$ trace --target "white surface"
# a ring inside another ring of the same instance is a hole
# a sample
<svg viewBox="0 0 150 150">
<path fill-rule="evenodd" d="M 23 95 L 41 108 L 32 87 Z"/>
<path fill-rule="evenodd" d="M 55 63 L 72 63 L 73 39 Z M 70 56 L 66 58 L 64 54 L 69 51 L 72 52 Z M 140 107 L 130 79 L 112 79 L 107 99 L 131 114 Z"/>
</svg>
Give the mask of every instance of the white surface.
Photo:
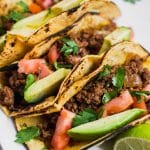
<svg viewBox="0 0 150 150">
<path fill-rule="evenodd" d="M 150 50 L 150 8 L 150 0 L 142 0 L 136 4 L 135 5 L 125 2 L 122 1 L 124 0 L 114 0 L 119 6 L 121 10 L 122 14 L 122 15 L 117 21 L 119 25 L 130 26 L 134 30 L 135 38 L 134 36 L 135 40 L 136 41 L 142 44 L 145 48 Z M 8 118 L 0 111 L 0 142 L 3 148 L 3 150 L 25 150 L 25 148 L 21 145 L 14 142 L 15 138 L 15 129 L 13 124 L 11 120 Z M 98 150 L 100 148 L 94 148 L 94 150 Z"/>
</svg>

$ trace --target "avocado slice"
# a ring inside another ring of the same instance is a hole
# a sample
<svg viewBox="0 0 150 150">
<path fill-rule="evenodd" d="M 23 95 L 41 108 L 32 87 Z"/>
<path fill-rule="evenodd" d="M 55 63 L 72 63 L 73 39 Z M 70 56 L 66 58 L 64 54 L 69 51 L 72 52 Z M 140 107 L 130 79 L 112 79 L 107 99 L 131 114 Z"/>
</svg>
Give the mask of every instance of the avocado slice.
<svg viewBox="0 0 150 150">
<path fill-rule="evenodd" d="M 100 55 L 101 54 L 104 52 L 108 51 L 110 48 L 112 46 L 123 41 L 129 41 L 131 36 L 132 31 L 131 28 L 125 27 L 118 27 L 118 28 L 104 38 L 104 41 L 102 46 L 98 54 Z"/>
<path fill-rule="evenodd" d="M 76 127 L 69 130 L 68 131 L 69 136 L 76 140 L 84 141 L 85 140 L 94 140 L 107 134 L 113 131 L 126 125 L 139 117 L 145 113 L 145 111 L 141 109 L 133 109 L 129 110 L 122 112 L 121 113 L 106 117 L 107 118 L 102 118 L 98 120 L 81 125 Z"/>
<path fill-rule="evenodd" d="M 33 83 L 27 90 L 25 90 L 24 94 L 24 98 L 26 102 L 31 103 L 35 103 L 41 100 L 47 96 L 54 95 L 59 87 L 64 78 L 67 76 L 70 71 L 69 69 L 65 69 L 63 68 L 58 70 L 46 77 Z"/>
</svg>

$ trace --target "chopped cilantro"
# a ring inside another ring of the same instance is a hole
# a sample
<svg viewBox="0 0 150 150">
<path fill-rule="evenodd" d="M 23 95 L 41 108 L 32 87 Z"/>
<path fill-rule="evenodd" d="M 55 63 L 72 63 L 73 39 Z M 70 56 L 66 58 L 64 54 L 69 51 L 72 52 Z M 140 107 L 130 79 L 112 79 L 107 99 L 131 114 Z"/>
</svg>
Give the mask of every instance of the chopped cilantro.
<svg viewBox="0 0 150 150">
<path fill-rule="evenodd" d="M 24 91 L 28 89 L 28 87 L 32 85 L 36 80 L 36 79 L 35 75 L 31 74 L 28 74 L 27 77 L 25 86 Z"/>
<path fill-rule="evenodd" d="M 115 75 L 112 79 L 112 82 L 115 87 L 119 89 L 117 90 L 121 90 L 124 84 L 125 73 L 125 69 L 121 67 L 119 68 L 118 68 Z"/>
<path fill-rule="evenodd" d="M 105 65 L 103 69 L 104 70 L 100 72 L 98 78 L 98 80 L 110 74 L 111 68 L 111 66 L 107 65 Z"/>
<path fill-rule="evenodd" d="M 40 134 L 40 129 L 38 127 L 32 126 L 30 127 L 28 127 L 19 131 L 16 135 L 17 139 L 16 138 L 15 142 L 20 143 L 24 143 L 31 140 L 32 139 L 38 137 Z"/>
<path fill-rule="evenodd" d="M 98 117 L 98 115 L 94 110 L 90 109 L 86 109 L 82 111 L 77 114 L 73 119 L 73 127 L 79 126 L 79 125 L 83 124 L 96 120 Z"/>
<path fill-rule="evenodd" d="M 123 1 L 129 2 L 133 4 L 134 4 L 139 1 L 141 0 L 125 0 Z"/>
<path fill-rule="evenodd" d="M 143 96 L 146 100 L 146 98 L 149 94 L 150 96 L 150 91 L 130 91 L 131 95 L 136 97 L 136 98 L 139 103 L 142 99 Z"/>
<path fill-rule="evenodd" d="M 17 3 L 21 8 L 23 13 L 25 13 L 29 11 L 28 5 L 23 1 L 22 0 Z"/>
<path fill-rule="evenodd" d="M 18 21 L 22 19 L 23 17 L 21 13 L 17 11 L 13 10 L 14 11 L 11 11 L 9 15 L 8 14 L 7 19 L 9 19 L 17 22 Z"/>
<path fill-rule="evenodd" d="M 70 64 L 59 64 L 56 60 L 53 65 L 54 65 L 55 69 L 57 70 L 61 68 L 70 68 L 74 67 Z"/>
<path fill-rule="evenodd" d="M 60 51 L 60 52 L 64 53 L 65 56 L 72 54 L 74 55 L 78 53 L 78 49 L 79 50 L 77 45 L 74 40 L 73 40 L 69 38 L 62 38 L 62 40 L 64 43 Z"/>
<path fill-rule="evenodd" d="M 111 100 L 112 99 L 116 97 L 117 95 L 117 91 L 115 89 L 114 91 L 108 92 L 103 95 L 102 99 L 102 103 L 105 104 Z"/>
</svg>

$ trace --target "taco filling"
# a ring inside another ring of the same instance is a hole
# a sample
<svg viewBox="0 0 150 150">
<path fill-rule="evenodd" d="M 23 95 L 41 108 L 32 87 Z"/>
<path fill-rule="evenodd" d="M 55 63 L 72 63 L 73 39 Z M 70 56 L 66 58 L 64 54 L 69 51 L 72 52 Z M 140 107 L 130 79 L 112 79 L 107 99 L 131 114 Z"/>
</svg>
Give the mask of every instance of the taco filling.
<svg viewBox="0 0 150 150">
<path fill-rule="evenodd" d="M 116 27 L 115 23 L 112 22 L 112 23 L 106 26 L 102 27 L 103 28 L 99 31 L 83 31 L 79 33 L 76 35 L 72 35 L 69 37 L 65 37 L 63 38 L 59 41 L 55 42 L 53 46 L 51 47 L 49 52 L 48 57 L 50 63 L 55 63 L 55 66 L 57 62 L 58 66 L 68 65 L 70 67 L 75 65 L 80 62 L 81 58 L 87 55 L 92 54 L 98 54 L 99 51 L 101 47 L 105 36 L 112 32 L 116 29 Z M 57 57 L 56 55 L 54 60 L 53 56 L 54 58 L 54 53 L 53 55 L 55 48 L 57 52 Z"/>
<path fill-rule="evenodd" d="M 67 134 L 68 130 L 74 127 L 82 125 L 95 120 L 119 113 L 126 110 L 136 108 L 143 109 L 146 113 L 148 110 L 148 101 L 150 93 L 150 71 L 142 66 L 145 59 L 141 58 L 138 55 L 133 58 L 131 58 L 122 65 L 113 66 L 107 65 L 104 66 L 99 74 L 89 82 L 86 85 L 79 93 L 74 96 L 65 104 L 63 109 L 59 112 L 51 114 L 52 115 L 47 116 L 48 120 L 47 126 L 43 125 L 44 124 L 37 125 L 40 129 L 40 136 L 42 140 L 51 141 L 47 146 L 53 147 L 55 149 L 64 149 L 68 145 L 73 146 L 76 142 Z"/>
<path fill-rule="evenodd" d="M 65 104 L 65 108 L 73 112 L 77 113 L 85 109 L 86 108 L 90 108 L 96 111 L 98 111 L 100 107 L 101 106 L 106 104 L 106 110 L 107 108 L 107 102 L 109 105 L 109 101 L 111 102 L 112 98 L 115 102 L 115 98 L 120 96 L 126 94 L 128 95 L 134 96 L 134 98 L 138 97 L 138 93 L 136 96 L 136 91 L 142 92 L 143 90 L 143 96 L 144 94 L 144 89 L 149 86 L 150 82 L 150 72 L 147 68 L 143 68 L 143 60 L 138 56 L 134 57 L 130 61 L 126 62 L 124 66 L 114 66 L 112 67 L 108 65 L 105 65 L 102 72 L 100 72 L 98 76 L 88 83 L 78 94 L 73 97 Z M 131 101 L 131 105 L 128 107 L 126 109 L 130 107 L 130 106 L 134 106 Z M 115 111 L 119 111 L 119 108 L 115 108 L 118 109 Z M 120 111 L 124 111 L 121 109 L 120 107 Z M 140 97 L 139 99 L 139 104 L 140 102 Z M 121 97 L 120 97 L 120 101 L 121 101 Z M 119 100 L 118 98 L 118 102 L 119 104 Z M 125 105 L 128 105 L 128 101 L 127 104 Z"/>
</svg>

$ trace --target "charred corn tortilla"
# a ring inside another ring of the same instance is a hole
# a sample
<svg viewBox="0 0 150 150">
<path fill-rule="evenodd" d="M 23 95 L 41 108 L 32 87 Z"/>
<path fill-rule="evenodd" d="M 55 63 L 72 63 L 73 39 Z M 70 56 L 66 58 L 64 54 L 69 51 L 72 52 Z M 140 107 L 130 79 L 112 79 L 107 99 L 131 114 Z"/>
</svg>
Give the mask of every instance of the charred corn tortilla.
<svg viewBox="0 0 150 150">
<path fill-rule="evenodd" d="M 105 65 L 112 65 L 110 66 L 120 65 L 124 64 L 126 61 L 127 60 L 136 55 L 137 55 L 143 58 L 144 57 L 148 57 L 148 52 L 138 44 L 137 44 L 133 42 L 125 42 L 118 44 L 111 48 L 106 54 L 99 68 L 98 68 L 93 72 L 92 73 L 87 75 L 82 78 L 82 77 L 72 84 L 72 86 L 69 86 L 67 90 L 63 93 L 60 96 L 58 93 L 57 101 L 58 105 L 63 106 L 70 98 L 78 93 L 89 81 L 90 80 L 100 72 Z M 69 78 L 65 81 L 69 80 Z M 62 85 L 63 87 L 63 84 Z"/>
<path fill-rule="evenodd" d="M 93 31 L 97 32 L 103 37 L 112 31 L 104 27 L 113 25 L 111 19 L 115 18 L 119 15 L 119 11 L 116 5 L 110 2 L 106 1 L 99 1 L 91 0 L 93 1 L 88 0 L 88 1 L 83 2 L 81 6 L 70 13 L 69 11 L 62 14 L 50 20 L 49 23 L 42 28 L 37 31 L 33 36 L 40 38 L 41 43 L 37 44 L 34 48 L 30 51 L 31 48 L 28 44 L 30 40 L 35 38 L 31 36 L 28 41 L 25 41 L 20 37 L 12 35 L 13 36 L 7 35 L 8 40 L 5 45 L 3 50 L 0 55 L 0 66 L 2 67 L 7 65 L 16 60 L 21 59 L 25 55 L 24 60 L 28 60 L 32 59 L 45 57 L 45 55 L 52 46 L 64 36 L 74 36 L 81 33 L 85 30 L 86 31 Z M 74 82 L 80 78 L 88 74 L 99 67 L 103 55 L 99 56 L 91 56 L 86 57 L 82 59 L 78 65 L 77 64 L 73 70 L 76 70 L 74 74 L 73 72 L 70 79 L 70 83 L 67 81 L 60 89 L 59 95 L 65 90 Z M 50 108 L 55 104 L 55 99 L 51 100 L 51 97 L 42 102 L 34 105 L 30 105 L 26 106 L 20 110 L 11 110 L 9 115 L 14 117 L 15 116 L 28 114 L 33 115 L 40 115 L 44 113 L 48 114 L 49 113 L 54 112 L 50 110 L 47 112 L 46 108 Z M 60 17 L 64 19 L 63 15 L 65 15 L 66 19 L 65 23 L 70 23 L 68 24 L 63 24 L 58 18 Z M 108 12 L 114 10 L 114 14 L 108 15 Z M 45 36 L 47 33 L 47 36 L 41 39 L 38 35 Z M 55 83 L 59 82 L 56 75 L 55 79 Z M 66 22 L 68 18 L 71 22 Z M 88 23 L 92 21 L 92 25 Z M 54 96 L 53 94 L 48 96 Z M 33 45 L 35 44 L 32 40 Z M 36 39 L 37 43 L 39 41 Z M 7 110 L 5 106 L 5 111 Z M 54 25 L 58 24 L 58 26 Z M 10 77 L 8 80 L 10 81 Z"/>
</svg>

